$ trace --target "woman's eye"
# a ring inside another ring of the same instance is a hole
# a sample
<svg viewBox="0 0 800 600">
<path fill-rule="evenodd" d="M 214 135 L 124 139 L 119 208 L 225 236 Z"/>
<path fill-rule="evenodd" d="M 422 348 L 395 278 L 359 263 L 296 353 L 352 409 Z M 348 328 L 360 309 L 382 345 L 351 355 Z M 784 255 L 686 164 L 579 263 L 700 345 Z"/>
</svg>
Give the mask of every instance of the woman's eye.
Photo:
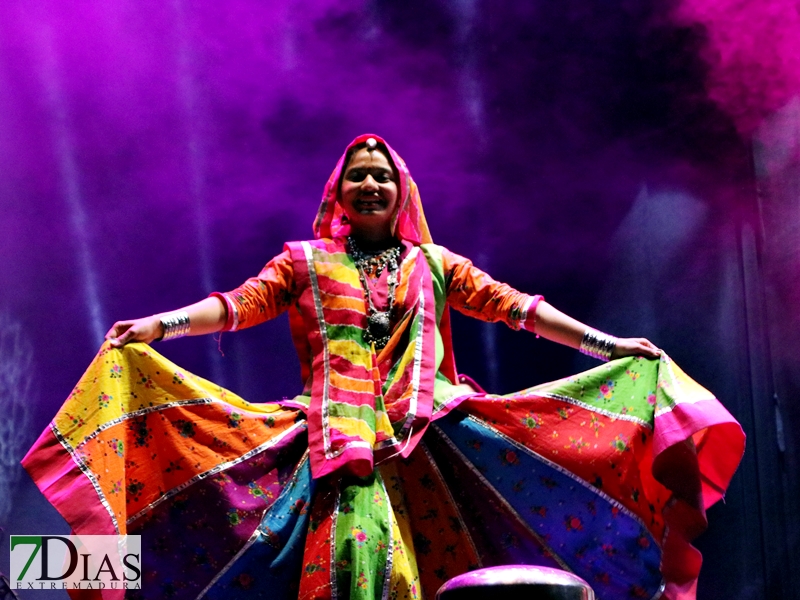
<svg viewBox="0 0 800 600">
<path fill-rule="evenodd" d="M 368 173 L 372 176 L 373 180 L 381 184 L 389 182 L 393 180 L 393 174 L 381 171 L 379 172 L 371 172 L 359 170 L 353 170 L 346 173 L 345 178 L 347 181 L 356 182 L 361 182 L 365 180 Z"/>
</svg>

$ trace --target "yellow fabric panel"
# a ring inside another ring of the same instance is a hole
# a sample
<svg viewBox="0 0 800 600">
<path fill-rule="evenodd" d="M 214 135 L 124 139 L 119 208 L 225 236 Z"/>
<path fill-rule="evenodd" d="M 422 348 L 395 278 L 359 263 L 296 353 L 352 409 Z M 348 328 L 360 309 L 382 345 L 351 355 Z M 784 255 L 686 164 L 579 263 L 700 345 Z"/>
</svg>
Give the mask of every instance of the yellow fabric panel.
<svg viewBox="0 0 800 600">
<path fill-rule="evenodd" d="M 408 291 L 411 271 L 412 272 L 416 264 L 416 260 L 408 260 L 414 256 L 415 256 L 418 251 L 415 247 L 400 265 L 399 280 L 399 284 L 395 292 L 396 302 L 397 305 L 404 305 Z"/>
<path fill-rule="evenodd" d="M 185 371 L 145 344 L 131 343 L 117 350 L 106 343 L 77 384 L 54 420 L 55 425 L 59 432 L 74 448 L 99 428 L 130 413 L 160 405 L 196 399 L 211 398 L 224 401 L 233 406 L 247 411 L 265 414 L 276 413 L 282 410 L 278 404 L 252 404 L 219 386 Z"/>
<path fill-rule="evenodd" d="M 375 441 L 375 434 L 371 429 L 368 423 L 360 419 L 345 417 L 330 417 L 329 422 L 331 429 L 335 429 L 345 435 L 352 437 L 358 437 L 372 445 Z"/>
<path fill-rule="evenodd" d="M 379 469 L 384 480 L 392 509 L 391 513 L 393 548 L 393 560 L 389 586 L 389 597 L 401 600 L 414 600 L 422 598 L 422 592 L 414 549 L 412 532 L 408 517 L 408 511 L 404 505 L 403 496 L 398 492 L 401 488 L 395 462 L 391 461 L 380 466 Z"/>
<path fill-rule="evenodd" d="M 401 379 L 409 365 L 413 365 L 414 357 L 416 349 L 416 339 L 406 347 L 406 348 L 398 364 L 394 379 L 397 381 Z"/>
<path fill-rule="evenodd" d="M 314 266 L 318 276 L 322 276 L 327 277 L 335 281 L 349 285 L 356 289 L 361 290 L 361 285 L 357 270 L 340 263 L 326 262 L 316 260 Z"/>
<path fill-rule="evenodd" d="M 368 370 L 372 370 L 372 355 L 356 342 L 351 340 L 329 340 L 329 351 L 333 354 L 346 359 L 357 366 L 361 366 Z"/>
<path fill-rule="evenodd" d="M 715 399 L 714 395 L 709 391 L 687 375 L 678 365 L 671 361 L 666 364 L 667 372 L 674 375 L 672 382 L 677 384 L 680 389 L 680 402 L 695 402 Z"/>
<path fill-rule="evenodd" d="M 380 432 L 384 433 L 387 437 L 391 438 L 394 434 L 393 428 L 386 412 L 382 411 L 376 411 L 376 432 Z"/>
</svg>

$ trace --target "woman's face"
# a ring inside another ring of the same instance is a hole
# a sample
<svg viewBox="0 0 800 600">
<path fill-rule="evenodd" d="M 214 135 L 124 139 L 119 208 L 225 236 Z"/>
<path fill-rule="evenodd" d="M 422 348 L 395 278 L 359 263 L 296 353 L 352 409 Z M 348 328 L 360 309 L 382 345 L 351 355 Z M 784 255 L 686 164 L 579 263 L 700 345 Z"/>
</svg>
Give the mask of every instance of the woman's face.
<svg viewBox="0 0 800 600">
<path fill-rule="evenodd" d="M 356 235 L 364 235 L 372 238 L 387 237 L 391 236 L 390 223 L 398 201 L 398 188 L 397 177 L 390 162 L 380 149 L 370 150 L 363 148 L 355 152 L 351 158 L 344 173 L 341 186 L 341 203 L 350 223 L 352 232 Z"/>
</svg>

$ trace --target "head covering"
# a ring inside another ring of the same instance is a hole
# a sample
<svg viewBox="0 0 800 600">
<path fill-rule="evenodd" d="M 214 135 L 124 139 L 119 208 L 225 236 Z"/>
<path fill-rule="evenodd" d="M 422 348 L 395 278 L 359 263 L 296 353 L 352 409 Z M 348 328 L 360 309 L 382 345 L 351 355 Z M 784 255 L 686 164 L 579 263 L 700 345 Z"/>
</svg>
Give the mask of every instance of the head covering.
<svg viewBox="0 0 800 600">
<path fill-rule="evenodd" d="M 365 144 L 369 138 L 373 138 L 380 144 L 384 145 L 389 153 L 389 160 L 393 163 L 398 175 L 398 205 L 392 218 L 391 227 L 392 232 L 398 239 L 407 241 L 415 245 L 432 242 L 421 204 L 418 188 L 411 177 L 404 161 L 381 137 L 374 134 L 364 134 L 357 137 L 348 145 L 328 180 L 324 190 L 319 210 L 313 226 L 315 239 L 325 238 L 344 237 L 350 234 L 350 225 L 342 219 L 345 215 L 340 200 L 340 180 L 346 167 L 345 162 L 351 149 L 356 146 Z"/>
<path fill-rule="evenodd" d="M 398 175 L 398 206 L 392 220 L 392 233 L 399 239 L 415 245 L 433 243 L 424 214 L 418 189 L 410 174 L 404 161 L 383 138 L 374 134 L 362 134 L 355 138 L 344 151 L 324 188 L 321 203 L 313 227 L 314 239 L 344 237 L 350 234 L 350 225 L 341 219 L 345 214 L 340 203 L 339 182 L 346 167 L 345 162 L 351 149 L 358 145 L 365 144 L 369 138 L 373 138 L 388 150 L 390 160 L 396 168 Z M 444 347 L 444 355 L 439 371 L 446 376 L 455 384 L 458 380 L 452 344 L 449 309 L 445 308 L 439 322 L 439 327 Z"/>
</svg>

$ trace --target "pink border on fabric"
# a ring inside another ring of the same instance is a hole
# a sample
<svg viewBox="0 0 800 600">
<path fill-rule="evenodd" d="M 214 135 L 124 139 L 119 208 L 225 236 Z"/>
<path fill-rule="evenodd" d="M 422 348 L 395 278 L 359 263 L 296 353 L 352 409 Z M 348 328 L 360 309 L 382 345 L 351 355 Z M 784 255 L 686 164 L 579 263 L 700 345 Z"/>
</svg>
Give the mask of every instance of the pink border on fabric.
<svg viewBox="0 0 800 600">
<path fill-rule="evenodd" d="M 326 457 L 325 444 L 323 436 L 323 409 L 322 402 L 315 401 L 315 398 L 322 398 L 322 388 L 325 382 L 325 378 L 319 365 L 323 355 L 322 343 L 318 320 L 316 313 L 313 318 L 302 318 L 301 322 L 304 328 L 310 324 L 313 329 L 305 331 L 305 339 L 310 345 L 308 356 L 312 356 L 310 367 L 310 372 L 315 373 L 311 381 L 310 404 L 306 412 L 308 421 L 309 433 L 309 458 L 313 477 L 316 479 L 335 470 L 335 465 Z M 304 293 L 310 293 L 314 303 L 310 280 L 311 276 L 302 242 L 290 242 L 285 245 L 290 251 L 293 263 L 296 284 L 299 289 L 304 289 Z M 309 244 L 328 250 L 324 241 L 314 241 Z M 301 340 L 300 334 L 293 331 L 292 336 L 296 343 Z M 297 346 L 298 354 L 306 349 Z M 365 460 L 366 456 L 358 456 L 356 460 Z M 371 449 L 369 449 L 369 458 L 371 467 Z M 303 303 L 302 294 L 297 302 Z"/>
<path fill-rule="evenodd" d="M 116 535 L 117 533 L 109 514 L 87 476 L 82 472 L 69 453 L 59 441 L 49 426 L 42 433 L 23 459 L 21 463 L 39 489 L 65 520 L 75 534 L 82 535 Z M 75 600 L 123 600 L 125 590 L 68 590 L 69 596 Z"/>
<path fill-rule="evenodd" d="M 720 499 L 742 458 L 745 446 L 745 435 L 740 425 L 717 399 L 709 399 L 693 403 L 682 403 L 656 417 L 656 422 L 653 450 L 655 459 L 670 446 L 680 443 L 705 429 L 705 438 L 698 450 L 697 458 L 702 476 L 704 508 L 707 508 Z M 713 458 L 706 449 L 713 450 Z"/>
<path fill-rule="evenodd" d="M 421 251 L 416 258 L 417 264 L 416 269 L 422 269 L 422 293 L 427 308 L 423 311 L 422 334 L 422 354 L 420 364 L 420 375 L 417 399 L 417 412 L 414 418 L 412 426 L 414 430 L 400 453 L 406 459 L 416 447 L 431 421 L 434 401 L 434 387 L 436 367 L 435 348 L 435 333 L 437 329 L 435 307 L 435 296 L 433 288 L 432 274 L 426 258 Z"/>
<path fill-rule="evenodd" d="M 21 462 L 39 489 L 64 518 L 75 533 L 97 535 L 116 535 L 117 533 L 109 514 L 99 497 L 91 482 L 74 461 L 72 457 L 58 440 L 49 426 L 42 433 Z"/>
<path fill-rule="evenodd" d="M 657 435 L 654 441 L 654 452 L 657 456 L 668 447 L 685 440 L 704 428 L 725 423 L 735 424 L 741 430 L 738 423 L 719 401 L 713 398 L 690 403 L 686 402 L 676 404 L 671 410 L 656 414 L 655 421 L 657 425 Z"/>
<path fill-rule="evenodd" d="M 692 403 L 680 403 L 670 410 L 656 416 L 653 446 L 655 464 L 661 458 L 671 462 L 673 458 L 664 453 L 670 448 L 694 439 L 699 440 L 696 446 L 696 476 L 700 478 L 701 506 L 694 506 L 679 498 L 673 498 L 673 503 L 663 509 L 667 530 L 663 545 L 662 571 L 667 581 L 664 596 L 670 600 L 695 600 L 697 580 L 702 563 L 702 555 L 690 543 L 707 525 L 705 510 L 721 498 L 742 458 L 745 445 L 745 436 L 741 427 L 719 401 L 712 398 Z M 676 462 L 671 468 L 675 470 L 683 467 Z M 687 469 L 693 465 L 682 465 Z"/>
</svg>

